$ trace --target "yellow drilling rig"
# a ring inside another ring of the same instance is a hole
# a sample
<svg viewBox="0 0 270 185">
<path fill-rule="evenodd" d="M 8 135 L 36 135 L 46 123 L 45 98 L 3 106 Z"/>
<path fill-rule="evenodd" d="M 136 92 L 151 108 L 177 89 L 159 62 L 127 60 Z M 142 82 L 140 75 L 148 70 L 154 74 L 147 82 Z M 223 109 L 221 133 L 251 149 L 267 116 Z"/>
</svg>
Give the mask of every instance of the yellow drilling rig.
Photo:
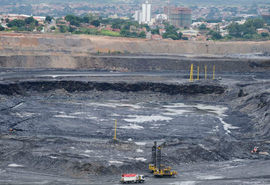
<svg viewBox="0 0 270 185">
<path fill-rule="evenodd" d="M 155 177 L 173 177 L 178 174 L 177 173 L 176 171 L 171 169 L 171 167 L 167 167 L 161 164 L 161 146 L 158 146 L 157 148 L 157 142 L 154 142 L 154 146 L 152 148 L 152 162 L 153 163 L 149 164 L 149 170 L 153 173 Z"/>
</svg>

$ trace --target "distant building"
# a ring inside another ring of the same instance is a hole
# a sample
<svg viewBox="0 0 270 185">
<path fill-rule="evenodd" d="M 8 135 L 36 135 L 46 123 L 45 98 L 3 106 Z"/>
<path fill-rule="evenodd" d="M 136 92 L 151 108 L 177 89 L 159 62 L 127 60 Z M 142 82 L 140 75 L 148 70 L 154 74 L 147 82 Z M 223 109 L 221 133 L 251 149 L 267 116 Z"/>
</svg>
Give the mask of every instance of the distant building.
<svg viewBox="0 0 270 185">
<path fill-rule="evenodd" d="M 39 22 L 44 22 L 46 18 L 47 17 L 41 16 L 34 16 L 33 18 Z"/>
<path fill-rule="evenodd" d="M 184 37 L 198 36 L 199 34 L 200 33 L 196 30 L 185 30 L 187 31 L 181 31 L 181 32 L 184 36 L 182 37 L 186 36 Z"/>
<path fill-rule="evenodd" d="M 142 20 L 141 18 L 142 23 L 149 24 L 150 24 L 151 20 L 151 4 L 147 3 L 149 2 L 147 0 L 145 4 L 142 4 Z"/>
<path fill-rule="evenodd" d="M 142 21 L 142 11 L 138 10 L 136 10 L 135 13 L 134 17 L 135 21 L 138 21 L 140 25 Z"/>
<path fill-rule="evenodd" d="M 268 33 L 269 35 L 269 30 L 261 28 L 259 29 L 257 29 L 257 33 L 259 34 L 264 33 Z"/>
<path fill-rule="evenodd" d="M 110 15 L 109 18 L 113 19 L 117 19 L 118 17 L 118 15 L 116 14 L 112 15 Z"/>
<path fill-rule="evenodd" d="M 169 20 L 169 16 L 171 11 L 171 9 L 170 5 L 165 5 L 167 6 L 164 6 L 163 12 L 166 16 L 167 14 L 167 20 Z"/>
<path fill-rule="evenodd" d="M 159 29 L 159 34 L 162 35 L 165 33 L 166 33 L 166 29 Z"/>
<path fill-rule="evenodd" d="M 191 9 L 183 7 L 179 7 L 181 8 L 175 8 L 171 10 L 170 16 L 170 20 L 171 24 L 175 26 L 176 27 L 186 27 L 184 26 L 190 27 L 192 22 L 192 13 Z"/>
<path fill-rule="evenodd" d="M 169 17 L 165 14 L 158 14 L 157 16 L 156 14 L 156 19 L 159 20 L 167 20 L 168 18 Z"/>
</svg>

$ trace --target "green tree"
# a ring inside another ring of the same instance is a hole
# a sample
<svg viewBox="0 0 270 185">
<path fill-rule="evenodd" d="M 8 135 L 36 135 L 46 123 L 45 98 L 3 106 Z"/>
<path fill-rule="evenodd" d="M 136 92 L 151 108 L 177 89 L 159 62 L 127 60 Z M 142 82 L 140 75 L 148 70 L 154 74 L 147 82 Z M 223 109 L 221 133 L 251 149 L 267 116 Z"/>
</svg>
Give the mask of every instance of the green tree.
<svg viewBox="0 0 270 185">
<path fill-rule="evenodd" d="M 12 27 L 24 27 L 26 25 L 24 20 L 19 20 L 15 19 L 11 21 L 6 25 L 11 28 Z"/>
<path fill-rule="evenodd" d="M 144 24 L 140 26 L 142 27 L 140 28 L 144 28 L 144 26 L 149 33 L 150 29 L 150 28 L 148 24 Z"/>
<path fill-rule="evenodd" d="M 144 31 L 143 31 L 141 32 L 140 32 L 138 36 L 141 38 L 146 38 L 146 35 Z"/>
<path fill-rule="evenodd" d="M 211 30 L 208 31 L 206 35 L 212 35 L 215 31 L 211 29 Z"/>
<path fill-rule="evenodd" d="M 127 30 L 123 29 L 121 29 L 120 33 L 123 37 L 125 35 Z"/>
<path fill-rule="evenodd" d="M 100 21 L 98 20 L 93 20 L 93 22 L 92 20 L 90 24 L 96 26 L 94 27 L 99 27 L 100 25 Z"/>
<path fill-rule="evenodd" d="M 63 25 L 59 25 L 61 26 L 59 27 L 60 29 L 61 34 L 62 33 L 66 33 L 69 29 L 69 27 Z"/>
<path fill-rule="evenodd" d="M 69 27 L 68 32 L 72 32 L 71 33 L 75 31 L 75 28 L 74 28 L 70 26 Z"/>
<path fill-rule="evenodd" d="M 54 30 L 56 29 L 55 26 L 53 26 L 49 29 Z"/>
<path fill-rule="evenodd" d="M 207 28 L 205 24 L 201 24 L 198 28 L 200 30 L 207 30 Z"/>
<path fill-rule="evenodd" d="M 83 20 L 85 23 L 89 23 L 90 22 L 90 18 L 87 16 L 86 15 L 83 19 Z"/>
<path fill-rule="evenodd" d="M 252 38 L 252 34 L 245 34 L 243 37 L 246 39 L 251 39 Z"/>
<path fill-rule="evenodd" d="M 43 30 L 43 27 L 41 26 L 39 26 L 35 29 L 40 32 L 41 31 Z"/>
<path fill-rule="evenodd" d="M 4 31 L 5 29 L 0 23 L 0 31 Z"/>
<path fill-rule="evenodd" d="M 269 33 L 261 33 L 261 36 L 265 38 L 265 37 L 269 37 Z"/>
<path fill-rule="evenodd" d="M 53 18 L 53 17 L 47 15 L 45 19 L 46 22 L 51 22 Z"/>
<path fill-rule="evenodd" d="M 157 27 L 156 29 L 152 29 L 151 32 L 153 34 L 159 34 L 159 29 Z"/>
<path fill-rule="evenodd" d="M 111 28 L 116 29 L 121 29 L 121 25 L 118 23 L 114 22 L 111 27 Z"/>
<path fill-rule="evenodd" d="M 242 37 L 243 35 L 244 29 L 245 31 L 245 27 L 244 25 L 240 25 L 237 23 L 233 22 L 233 23 L 226 27 L 226 29 L 230 32 L 228 33 L 232 36 L 238 37 Z"/>
<path fill-rule="evenodd" d="M 177 28 L 176 28 L 173 26 L 168 24 L 164 27 L 166 28 L 166 33 L 165 33 L 161 36 L 164 38 L 172 38 L 174 40 L 180 40 L 182 38 L 182 34 L 181 32 L 177 33 Z"/>
<path fill-rule="evenodd" d="M 220 40 L 222 38 L 221 34 L 220 34 L 217 32 L 213 32 L 212 35 L 212 39 L 216 40 Z"/>
<path fill-rule="evenodd" d="M 75 16 L 73 15 L 66 15 L 65 18 L 65 20 L 69 22 L 73 20 L 75 20 Z"/>
<path fill-rule="evenodd" d="M 249 19 L 245 22 L 244 26 L 247 28 L 255 27 L 254 28 L 256 29 L 265 27 L 264 26 L 265 22 L 259 18 L 255 18 L 257 19 Z"/>
<path fill-rule="evenodd" d="M 77 27 L 80 27 L 80 22 L 76 20 L 71 20 L 70 23 L 70 25 L 73 25 Z"/>
<path fill-rule="evenodd" d="M 33 17 L 29 17 L 25 19 L 25 23 L 29 25 L 29 24 L 34 23 L 35 23 L 36 27 L 38 24 L 38 23 Z"/>
<path fill-rule="evenodd" d="M 244 35 L 249 34 L 251 35 L 256 34 L 256 29 L 253 25 L 252 27 L 245 27 L 244 31 L 243 32 Z"/>
</svg>

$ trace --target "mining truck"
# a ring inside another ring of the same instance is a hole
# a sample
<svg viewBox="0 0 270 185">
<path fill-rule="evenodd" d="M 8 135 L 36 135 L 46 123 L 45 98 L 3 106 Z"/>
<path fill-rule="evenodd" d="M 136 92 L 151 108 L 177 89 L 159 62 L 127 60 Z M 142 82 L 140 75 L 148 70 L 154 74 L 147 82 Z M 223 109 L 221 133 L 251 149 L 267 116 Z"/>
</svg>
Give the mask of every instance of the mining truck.
<svg viewBox="0 0 270 185">
<path fill-rule="evenodd" d="M 155 177 L 173 177 L 178 174 L 177 173 L 176 171 L 171 169 L 171 167 L 167 167 L 161 164 L 161 146 L 158 146 L 157 148 L 157 144 L 158 143 L 154 142 L 154 146 L 152 148 L 152 162 L 153 163 L 149 164 L 149 170 L 153 173 Z"/>
<path fill-rule="evenodd" d="M 122 174 L 122 176 L 120 182 L 123 183 L 144 183 L 145 181 L 144 175 L 136 174 Z"/>
</svg>

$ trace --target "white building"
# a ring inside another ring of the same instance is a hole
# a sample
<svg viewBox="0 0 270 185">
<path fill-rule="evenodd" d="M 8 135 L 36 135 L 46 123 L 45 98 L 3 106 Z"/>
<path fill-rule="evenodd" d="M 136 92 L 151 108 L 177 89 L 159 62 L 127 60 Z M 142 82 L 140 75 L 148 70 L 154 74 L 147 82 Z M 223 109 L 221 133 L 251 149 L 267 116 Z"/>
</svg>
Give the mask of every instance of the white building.
<svg viewBox="0 0 270 185">
<path fill-rule="evenodd" d="M 165 20 L 169 19 L 167 18 L 169 17 L 165 14 L 158 14 L 157 16 L 156 14 L 156 19 Z"/>
<path fill-rule="evenodd" d="M 149 24 L 150 24 L 151 20 L 151 4 L 147 3 L 149 2 L 147 0 L 145 4 L 142 4 L 142 20 L 141 18 L 142 23 Z"/>
<path fill-rule="evenodd" d="M 140 11 L 135 11 L 135 13 L 134 17 L 135 21 L 138 21 L 140 25 L 142 21 L 142 11 L 138 10 Z"/>
</svg>

